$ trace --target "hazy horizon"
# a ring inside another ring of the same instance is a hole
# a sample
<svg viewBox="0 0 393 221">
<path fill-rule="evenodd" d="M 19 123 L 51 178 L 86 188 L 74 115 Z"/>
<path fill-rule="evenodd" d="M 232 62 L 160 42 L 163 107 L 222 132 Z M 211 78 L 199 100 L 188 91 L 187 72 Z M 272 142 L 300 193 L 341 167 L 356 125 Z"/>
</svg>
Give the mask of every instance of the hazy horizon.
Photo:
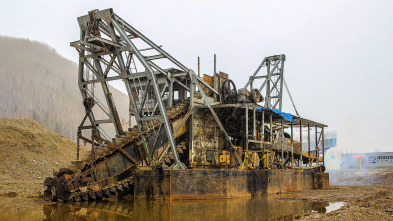
<svg viewBox="0 0 393 221">
<path fill-rule="evenodd" d="M 78 61 L 78 54 L 68 43 L 79 39 L 79 28 L 76 19 L 91 10 L 111 8 L 121 17 L 189 68 L 197 70 L 197 56 L 201 56 L 201 73 L 211 74 L 213 70 L 213 53 L 218 54 L 217 70 L 228 73 L 238 88 L 243 87 L 264 57 L 277 54 L 286 54 L 286 59 L 284 74 L 299 113 L 303 117 L 329 125 L 329 128 L 337 131 L 339 147 L 354 152 L 393 151 L 393 147 L 389 139 L 390 125 L 393 121 L 393 117 L 389 112 L 393 106 L 389 99 L 393 92 L 390 84 L 393 80 L 393 68 L 389 64 L 393 57 L 388 54 L 393 48 L 393 24 L 391 24 L 393 4 L 391 1 L 326 1 L 322 2 L 302 1 L 246 1 L 239 4 L 235 1 L 177 1 L 155 2 L 156 1 L 111 3 L 103 1 L 91 2 L 68 1 L 64 3 L 41 1 L 22 1 L 18 2 L 6 0 L 0 3 L 0 24 L 2 28 L 0 35 L 23 38 L 44 42 L 55 49 L 60 55 L 74 62 Z M 295 113 L 288 98 L 285 93 L 283 111 Z"/>
</svg>

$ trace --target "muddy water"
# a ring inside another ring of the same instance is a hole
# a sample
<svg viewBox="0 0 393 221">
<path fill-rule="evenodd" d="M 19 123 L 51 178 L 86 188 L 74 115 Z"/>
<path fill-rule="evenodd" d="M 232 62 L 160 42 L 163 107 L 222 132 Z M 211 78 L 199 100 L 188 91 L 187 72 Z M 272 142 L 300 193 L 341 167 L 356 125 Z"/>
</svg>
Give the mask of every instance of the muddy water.
<svg viewBox="0 0 393 221">
<path fill-rule="evenodd" d="M 21 208 L 10 206 L 4 206 L 0 208 L 0 220 L 183 220 L 271 220 L 291 220 L 298 219 L 303 216 L 313 216 L 335 210 L 344 205 L 343 203 L 325 203 L 294 200 L 288 200 L 272 198 L 266 198 L 262 199 L 241 199 L 219 200 L 181 200 L 175 201 L 129 200 L 125 199 L 119 200 L 105 200 L 100 202 L 44 205 L 40 202 L 30 202 L 31 205 Z"/>
</svg>

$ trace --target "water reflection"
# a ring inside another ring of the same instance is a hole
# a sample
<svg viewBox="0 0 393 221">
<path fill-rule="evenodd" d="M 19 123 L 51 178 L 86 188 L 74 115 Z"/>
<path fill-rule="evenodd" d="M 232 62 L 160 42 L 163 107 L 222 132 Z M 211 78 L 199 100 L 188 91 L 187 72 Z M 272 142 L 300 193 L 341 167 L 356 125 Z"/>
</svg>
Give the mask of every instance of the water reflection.
<svg viewBox="0 0 393 221">
<path fill-rule="evenodd" d="M 264 198 L 262 199 L 241 199 L 219 200 L 187 200 L 169 201 L 130 200 L 125 199 L 119 200 L 107 200 L 99 202 L 89 202 L 44 206 L 43 212 L 47 218 L 43 220 L 205 220 L 272 220 L 293 220 L 305 215 L 316 213 L 325 213 L 329 207 L 329 203 L 325 203 L 293 200 L 279 200 L 272 198 Z"/>
<path fill-rule="evenodd" d="M 335 202 L 333 203 L 329 203 L 328 207 L 327 205 L 326 208 L 326 213 L 327 213 L 337 210 L 346 205 L 346 203 L 344 202 Z"/>
</svg>

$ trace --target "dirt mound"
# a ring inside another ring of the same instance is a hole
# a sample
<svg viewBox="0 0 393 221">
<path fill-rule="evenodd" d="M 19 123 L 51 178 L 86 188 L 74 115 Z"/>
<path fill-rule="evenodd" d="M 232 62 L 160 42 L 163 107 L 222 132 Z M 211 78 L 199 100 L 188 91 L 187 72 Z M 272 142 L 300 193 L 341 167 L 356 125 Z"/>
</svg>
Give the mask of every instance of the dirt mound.
<svg viewBox="0 0 393 221">
<path fill-rule="evenodd" d="M 36 193 L 41 191 L 44 178 L 52 175 L 53 171 L 68 165 L 71 160 L 75 160 L 76 152 L 76 144 L 67 138 L 32 120 L 26 119 L 14 119 L 0 118 L 0 193 L 4 194 L 9 192 L 24 193 Z"/>
</svg>

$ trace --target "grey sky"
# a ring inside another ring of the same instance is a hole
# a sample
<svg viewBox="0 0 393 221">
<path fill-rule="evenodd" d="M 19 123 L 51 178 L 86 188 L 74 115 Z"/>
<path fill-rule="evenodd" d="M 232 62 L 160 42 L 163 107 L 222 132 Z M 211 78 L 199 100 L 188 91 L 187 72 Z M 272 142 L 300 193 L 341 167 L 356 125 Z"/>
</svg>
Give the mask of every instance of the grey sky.
<svg viewBox="0 0 393 221">
<path fill-rule="evenodd" d="M 285 76 L 301 116 L 325 123 L 338 132 L 338 142 L 341 148 L 355 151 L 393 151 L 393 145 L 390 139 L 393 120 L 392 88 L 393 76 L 392 56 L 393 46 L 393 1 L 154 1 L 17 1 L 1 0 L 0 5 L 0 35 L 20 37 L 45 42 L 56 49 L 58 53 L 71 60 L 77 61 L 77 53 L 68 43 L 79 39 L 79 30 L 76 18 L 93 9 L 113 8 L 116 13 L 167 51 L 189 68 L 196 70 L 196 57 L 200 55 L 202 73 L 212 74 L 213 68 L 213 53 L 218 55 L 218 69 L 230 74 L 238 88 L 243 86 L 264 57 L 282 53 L 286 54 Z M 285 97 L 284 111 L 294 112 L 289 100 Z"/>
</svg>

